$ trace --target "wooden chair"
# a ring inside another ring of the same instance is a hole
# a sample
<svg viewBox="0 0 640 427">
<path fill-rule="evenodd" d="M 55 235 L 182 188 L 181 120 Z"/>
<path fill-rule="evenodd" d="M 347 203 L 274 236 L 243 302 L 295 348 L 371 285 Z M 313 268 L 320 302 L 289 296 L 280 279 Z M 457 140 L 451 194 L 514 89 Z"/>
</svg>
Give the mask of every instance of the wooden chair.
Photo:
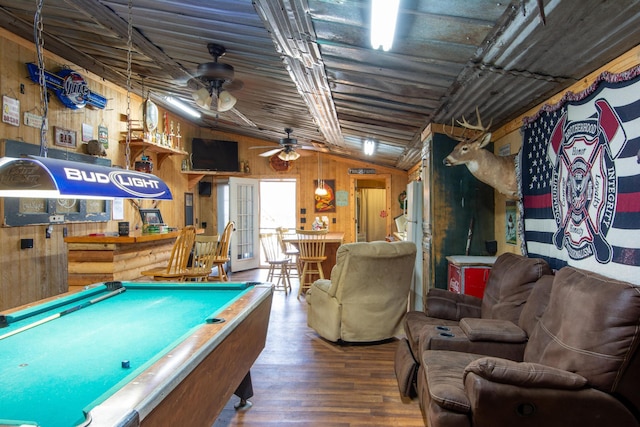
<svg viewBox="0 0 640 427">
<path fill-rule="evenodd" d="M 165 280 L 170 281 L 183 281 L 189 258 L 195 242 L 196 230 L 194 226 L 185 226 L 180 232 L 173 246 L 168 264 L 164 267 L 160 267 L 149 270 L 142 271 L 140 275 L 151 277 L 157 281 Z"/>
<path fill-rule="evenodd" d="M 215 255 L 212 263 L 217 269 L 217 274 L 209 276 L 209 280 L 216 281 L 229 281 L 229 280 L 224 267 L 230 260 L 229 251 L 231 237 L 235 227 L 235 223 L 231 220 L 225 227 L 224 231 L 221 235 L 220 240 L 216 248 Z"/>
<path fill-rule="evenodd" d="M 301 269 L 299 263 L 299 257 L 300 253 L 298 249 L 292 244 L 284 241 L 284 236 L 288 233 L 288 229 L 284 227 L 277 227 L 276 231 L 281 252 L 287 257 L 290 258 L 290 262 L 286 266 L 288 270 L 289 278 L 294 277 L 300 277 L 300 273 Z"/>
<path fill-rule="evenodd" d="M 302 265 L 302 271 L 300 274 L 300 284 L 298 297 L 306 292 L 317 277 L 324 279 L 322 263 L 327 258 L 325 254 L 325 241 L 328 230 L 311 231 L 307 230 L 297 230 L 298 245 L 300 253 L 299 259 Z"/>
<path fill-rule="evenodd" d="M 273 283 L 276 278 L 275 289 L 277 290 L 281 289 L 288 293 L 291 289 L 288 265 L 291 261 L 291 258 L 282 253 L 281 250 L 277 233 L 260 233 L 260 240 L 269 269 L 266 280 Z"/>
<path fill-rule="evenodd" d="M 202 235 L 196 235 L 191 266 L 187 268 L 184 277 L 185 280 L 194 281 L 206 281 L 212 272 L 213 264 L 219 239 L 219 235 L 208 236 Z"/>
</svg>

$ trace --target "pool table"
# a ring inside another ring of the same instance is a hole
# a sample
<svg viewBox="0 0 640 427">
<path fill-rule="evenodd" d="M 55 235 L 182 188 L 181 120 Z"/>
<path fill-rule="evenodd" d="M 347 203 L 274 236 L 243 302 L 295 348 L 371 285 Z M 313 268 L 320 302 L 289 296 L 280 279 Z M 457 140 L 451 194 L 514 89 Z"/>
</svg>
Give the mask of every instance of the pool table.
<svg viewBox="0 0 640 427">
<path fill-rule="evenodd" d="M 0 425 L 37 425 L 48 427 L 84 425 L 95 426 L 211 426 L 234 391 L 244 400 L 252 395 L 249 370 L 265 345 L 273 292 L 272 284 L 244 282 L 220 283 L 104 282 L 78 292 L 70 293 L 0 313 Z"/>
</svg>

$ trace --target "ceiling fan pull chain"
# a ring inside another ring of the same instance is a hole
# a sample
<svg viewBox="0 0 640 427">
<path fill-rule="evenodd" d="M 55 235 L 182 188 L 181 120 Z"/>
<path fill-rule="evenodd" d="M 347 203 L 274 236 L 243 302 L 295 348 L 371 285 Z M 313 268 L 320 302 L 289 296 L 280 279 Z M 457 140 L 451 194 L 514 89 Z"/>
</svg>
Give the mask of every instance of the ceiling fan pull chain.
<svg viewBox="0 0 640 427">
<path fill-rule="evenodd" d="M 44 48 L 44 39 L 42 35 L 43 26 L 42 19 L 43 0 L 38 0 L 34 21 L 34 35 L 37 55 L 38 69 L 38 81 L 40 88 L 40 98 L 43 112 L 42 113 L 42 121 L 40 127 L 40 156 L 47 157 L 47 153 L 48 149 L 47 144 L 47 127 L 48 105 L 47 88 L 45 78 L 45 70 L 43 54 Z"/>
</svg>

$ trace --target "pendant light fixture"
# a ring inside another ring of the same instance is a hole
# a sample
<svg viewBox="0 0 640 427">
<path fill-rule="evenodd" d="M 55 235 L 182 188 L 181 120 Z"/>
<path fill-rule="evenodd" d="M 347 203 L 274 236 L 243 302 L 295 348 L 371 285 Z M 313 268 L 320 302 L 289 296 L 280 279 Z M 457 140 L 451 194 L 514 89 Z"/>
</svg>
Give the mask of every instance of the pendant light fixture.
<svg viewBox="0 0 640 427">
<path fill-rule="evenodd" d="M 104 199 L 127 198 L 171 200 L 172 196 L 168 186 L 160 179 L 154 175 L 129 170 L 130 156 L 130 84 L 132 27 L 131 20 L 132 0 L 129 0 L 129 19 L 127 64 L 128 68 L 127 85 L 127 134 L 125 154 L 126 169 L 117 168 L 59 159 L 48 158 L 46 135 L 47 130 L 46 126 L 48 109 L 43 55 L 42 18 L 43 0 L 38 0 L 34 20 L 35 47 L 38 59 L 38 73 L 43 113 L 40 137 L 40 156 L 30 156 L 17 158 L 7 157 L 0 158 L 0 197 L 40 198 L 93 199 Z"/>
<path fill-rule="evenodd" d="M 324 181 L 321 177 L 321 159 L 320 152 L 318 152 L 318 173 L 317 186 L 314 192 L 315 195 L 321 197 L 326 196 L 328 193 L 324 185 Z"/>
</svg>

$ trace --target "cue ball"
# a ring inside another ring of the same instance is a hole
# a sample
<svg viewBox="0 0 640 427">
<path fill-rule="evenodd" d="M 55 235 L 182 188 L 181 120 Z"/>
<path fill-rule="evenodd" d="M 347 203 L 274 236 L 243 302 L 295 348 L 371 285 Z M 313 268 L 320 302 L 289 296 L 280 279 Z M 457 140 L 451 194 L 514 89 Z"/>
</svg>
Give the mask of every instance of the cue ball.
<svg viewBox="0 0 640 427">
<path fill-rule="evenodd" d="M 130 369 L 130 361 L 128 360 L 123 360 L 121 363 L 122 368 L 128 369 L 129 367 Z"/>
</svg>

